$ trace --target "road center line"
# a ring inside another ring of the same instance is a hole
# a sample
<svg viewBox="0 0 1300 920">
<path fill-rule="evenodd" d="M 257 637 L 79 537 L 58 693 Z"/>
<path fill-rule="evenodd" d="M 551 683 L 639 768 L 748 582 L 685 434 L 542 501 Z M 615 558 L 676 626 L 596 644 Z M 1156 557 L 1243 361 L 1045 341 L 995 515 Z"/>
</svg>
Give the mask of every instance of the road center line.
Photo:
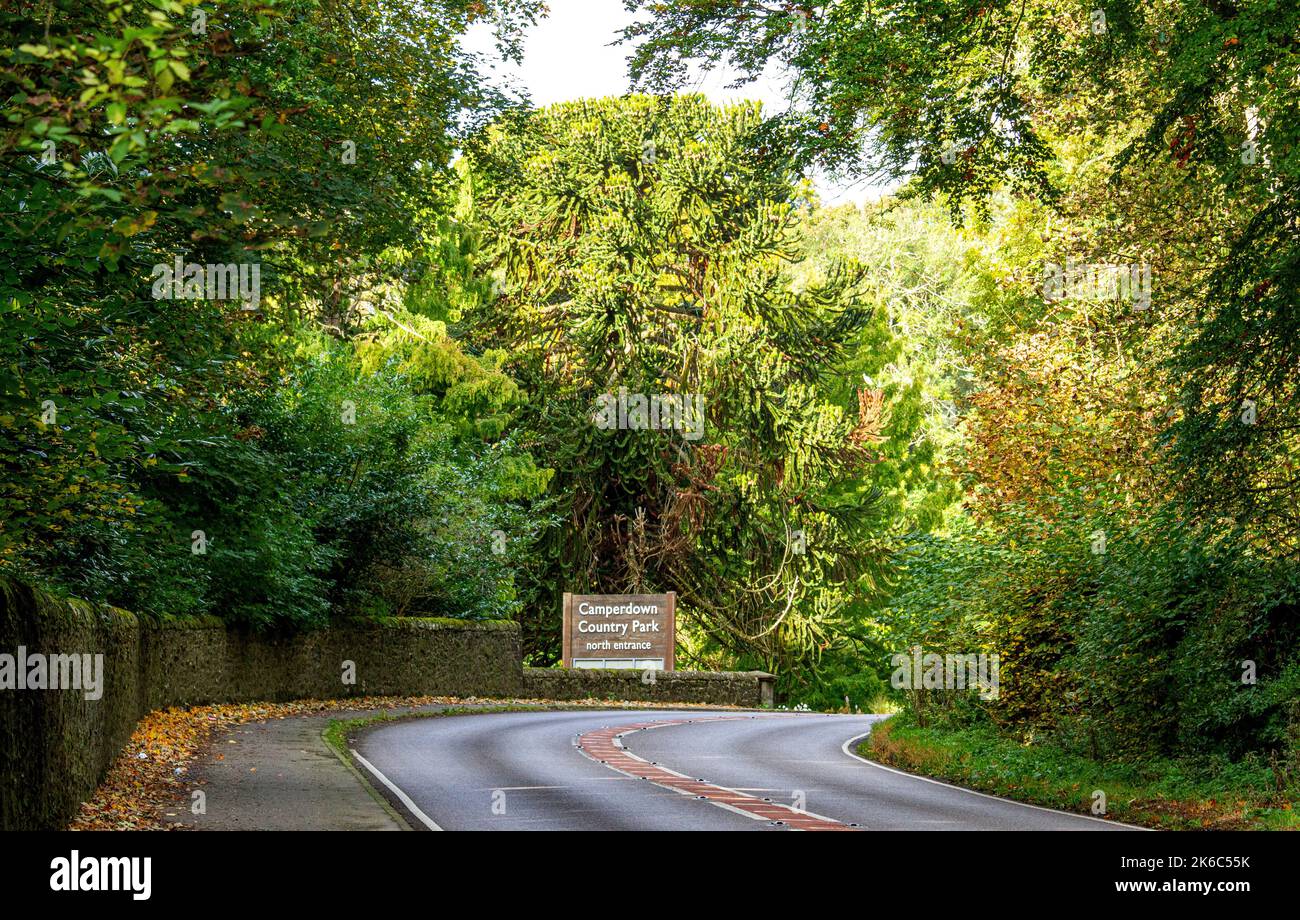
<svg viewBox="0 0 1300 920">
<path fill-rule="evenodd" d="M 715 806 L 739 813 L 756 820 L 779 822 L 793 830 L 828 831 L 845 831 L 854 829 L 848 824 L 782 804 L 767 801 L 739 790 L 709 783 L 644 760 L 626 749 L 621 740 L 623 736 L 639 731 L 700 722 L 733 721 L 756 718 L 752 716 L 722 716 L 698 719 L 644 722 L 589 731 L 579 735 L 576 745 L 584 755 L 624 775 L 648 781 L 659 787 L 706 801 Z"/>
</svg>

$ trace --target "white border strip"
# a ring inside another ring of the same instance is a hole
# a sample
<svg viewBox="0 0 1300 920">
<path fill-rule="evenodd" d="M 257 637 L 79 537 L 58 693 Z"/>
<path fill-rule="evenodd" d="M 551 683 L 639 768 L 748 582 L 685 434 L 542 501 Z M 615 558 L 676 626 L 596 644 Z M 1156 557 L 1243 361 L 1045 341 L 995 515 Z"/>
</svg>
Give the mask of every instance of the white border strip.
<svg viewBox="0 0 1300 920">
<path fill-rule="evenodd" d="M 847 755 L 870 766 L 912 779 L 943 786 L 954 790 L 1004 803 L 1047 812 L 1059 816 L 1064 816 L 1097 822 L 1113 827 L 1121 827 L 1133 830 L 1150 831 L 1155 829 L 1132 825 L 1117 821 L 1027 803 L 978 791 L 932 778 L 910 773 L 878 763 L 862 756 L 850 749 L 852 745 L 866 738 L 871 734 L 870 730 L 846 740 L 841 749 Z"/>
<path fill-rule="evenodd" d="M 441 827 L 429 817 L 398 787 L 354 749 L 349 748 L 353 757 L 383 783 L 386 788 L 393 792 L 404 806 L 431 831 L 443 831 Z"/>
</svg>

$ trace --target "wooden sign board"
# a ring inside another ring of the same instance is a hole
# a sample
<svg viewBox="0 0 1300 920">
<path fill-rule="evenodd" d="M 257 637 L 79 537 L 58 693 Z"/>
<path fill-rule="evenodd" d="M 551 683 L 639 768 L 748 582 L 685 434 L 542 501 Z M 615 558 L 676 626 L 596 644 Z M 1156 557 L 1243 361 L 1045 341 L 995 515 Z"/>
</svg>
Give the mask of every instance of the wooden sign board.
<svg viewBox="0 0 1300 920">
<path fill-rule="evenodd" d="M 563 665 L 570 668 L 607 668 L 650 669 L 672 671 L 675 667 L 675 592 L 656 595 L 582 595 L 564 594 L 563 623 Z"/>
</svg>

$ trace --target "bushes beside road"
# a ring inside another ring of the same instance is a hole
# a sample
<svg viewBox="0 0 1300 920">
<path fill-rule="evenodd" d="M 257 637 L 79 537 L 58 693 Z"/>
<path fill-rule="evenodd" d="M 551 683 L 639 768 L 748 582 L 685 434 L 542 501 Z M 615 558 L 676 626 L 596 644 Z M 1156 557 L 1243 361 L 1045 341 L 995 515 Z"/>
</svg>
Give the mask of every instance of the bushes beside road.
<svg viewBox="0 0 1300 920">
<path fill-rule="evenodd" d="M 859 747 L 859 754 L 888 766 L 1032 804 L 1090 815 L 1104 793 L 1105 817 L 1122 822 L 1167 829 L 1300 829 L 1300 785 L 1294 772 L 1280 770 L 1265 758 L 1250 758 L 1236 763 L 1212 755 L 1197 760 L 1160 758 L 1099 763 L 1047 743 L 1019 743 L 985 726 L 920 728 L 906 712 L 877 725 Z"/>
</svg>

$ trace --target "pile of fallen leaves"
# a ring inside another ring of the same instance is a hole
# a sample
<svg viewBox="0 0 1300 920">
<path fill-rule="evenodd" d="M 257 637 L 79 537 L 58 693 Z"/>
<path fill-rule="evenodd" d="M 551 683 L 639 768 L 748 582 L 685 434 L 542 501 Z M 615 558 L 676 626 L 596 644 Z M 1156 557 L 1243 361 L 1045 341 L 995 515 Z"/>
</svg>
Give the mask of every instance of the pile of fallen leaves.
<svg viewBox="0 0 1300 920">
<path fill-rule="evenodd" d="M 214 705 L 153 711 L 139 722 L 133 735 L 93 797 L 84 803 L 68 829 L 75 830 L 146 830 L 181 829 L 180 825 L 164 821 L 164 810 L 186 799 L 190 783 L 186 780 L 191 766 L 217 731 L 246 723 L 338 712 L 403 709 L 435 705 L 552 706 L 608 708 L 733 708 L 713 705 L 670 703 L 616 703 L 605 700 L 555 701 L 532 699 L 483 699 L 423 696 L 419 697 L 370 697 L 336 700 Z"/>
</svg>

